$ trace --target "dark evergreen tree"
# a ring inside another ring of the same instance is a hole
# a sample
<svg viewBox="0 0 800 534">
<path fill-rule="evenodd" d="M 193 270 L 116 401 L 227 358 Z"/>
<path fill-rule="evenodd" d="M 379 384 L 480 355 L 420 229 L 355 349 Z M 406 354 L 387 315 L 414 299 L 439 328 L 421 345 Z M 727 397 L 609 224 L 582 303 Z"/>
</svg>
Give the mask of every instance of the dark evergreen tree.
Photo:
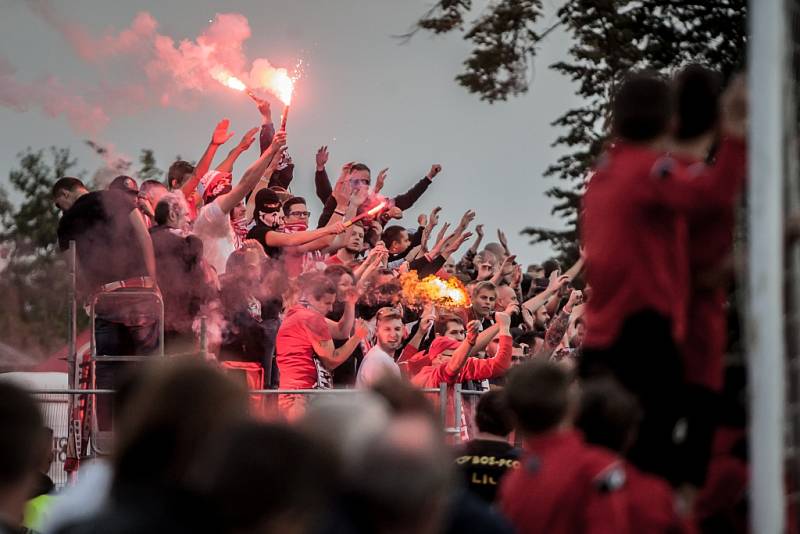
<svg viewBox="0 0 800 534">
<path fill-rule="evenodd" d="M 456 77 L 457 82 L 484 100 L 495 102 L 528 91 L 529 62 L 535 54 L 538 43 L 558 25 L 571 36 L 572 44 L 564 60 L 549 66 L 576 82 L 578 94 L 584 99 L 581 106 L 566 111 L 551 124 L 562 131 L 552 144 L 570 149 L 546 170 L 545 177 L 557 177 L 564 181 L 546 191 L 554 201 L 553 213 L 564 221 L 566 229 L 527 228 L 523 230 L 535 242 L 550 242 L 559 257 L 568 262 L 577 258 L 577 227 L 580 198 L 591 166 L 606 141 L 605 121 L 610 96 L 620 79 L 631 69 L 652 69 L 668 74 L 690 62 L 703 63 L 728 75 L 743 65 L 746 49 L 746 0 L 568 0 L 558 9 L 556 25 L 539 29 L 543 6 L 539 0 L 508 0 L 492 3 L 480 13 L 474 13 L 471 0 L 440 0 L 417 23 L 410 36 L 419 29 L 440 33 L 461 30 L 474 49 L 464 63 L 464 71 Z"/>
</svg>

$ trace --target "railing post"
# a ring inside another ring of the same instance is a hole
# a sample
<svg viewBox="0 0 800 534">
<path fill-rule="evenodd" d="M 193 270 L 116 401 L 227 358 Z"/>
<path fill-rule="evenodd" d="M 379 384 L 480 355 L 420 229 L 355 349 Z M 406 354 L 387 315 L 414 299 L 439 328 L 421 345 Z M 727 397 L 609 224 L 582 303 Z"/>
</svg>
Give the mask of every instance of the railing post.
<svg viewBox="0 0 800 534">
<path fill-rule="evenodd" d="M 462 419 L 463 416 L 462 411 L 462 384 L 460 383 L 455 384 L 454 398 L 454 402 L 455 422 L 454 426 L 457 431 L 456 434 L 456 441 L 461 441 L 461 437 Z"/>
<path fill-rule="evenodd" d="M 446 432 L 448 427 L 447 422 L 447 384 L 443 382 L 439 386 L 439 394 L 440 412 L 440 416 L 442 421 L 442 425 Z"/>
</svg>

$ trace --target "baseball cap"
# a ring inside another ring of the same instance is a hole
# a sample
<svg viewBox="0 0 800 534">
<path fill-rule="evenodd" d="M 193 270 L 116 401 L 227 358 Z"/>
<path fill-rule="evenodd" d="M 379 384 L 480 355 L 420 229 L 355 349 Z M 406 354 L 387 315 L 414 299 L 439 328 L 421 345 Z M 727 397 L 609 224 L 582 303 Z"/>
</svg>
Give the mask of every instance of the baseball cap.
<svg viewBox="0 0 800 534">
<path fill-rule="evenodd" d="M 124 175 L 120 175 L 113 179 L 108 186 L 108 190 L 119 190 L 132 193 L 134 194 L 138 194 L 139 190 L 138 186 L 136 182 L 132 177 Z"/>
</svg>

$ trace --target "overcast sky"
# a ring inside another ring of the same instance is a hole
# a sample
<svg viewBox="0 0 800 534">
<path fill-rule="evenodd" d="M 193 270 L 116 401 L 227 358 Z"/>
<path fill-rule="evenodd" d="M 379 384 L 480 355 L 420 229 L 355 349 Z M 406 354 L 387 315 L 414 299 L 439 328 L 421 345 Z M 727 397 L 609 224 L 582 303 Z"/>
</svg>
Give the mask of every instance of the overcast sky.
<svg viewBox="0 0 800 534">
<path fill-rule="evenodd" d="M 206 0 L 111 2 L 100 0 L 53 1 L 53 8 L 94 35 L 128 27 L 139 11 L 148 11 L 158 22 L 158 32 L 178 40 L 195 38 L 218 12 L 237 12 L 247 17 L 253 34 L 244 44 L 248 58 L 267 57 L 274 65 L 291 67 L 301 57 L 307 66 L 297 89 L 288 128 L 290 150 L 296 164 L 293 192 L 313 199 L 314 152 L 319 145 L 328 144 L 331 154 L 329 172 L 334 180 L 343 161 L 360 160 L 376 171 L 387 165 L 391 170 L 384 191 L 389 195 L 402 192 L 426 173 L 432 162 L 441 163 L 445 169 L 403 222 L 412 225 L 417 214 L 442 204 L 444 219 L 456 219 L 470 207 L 493 235 L 498 225 L 506 229 L 512 248 L 524 262 L 542 261 L 549 255 L 546 246 L 532 247 L 518 231 L 529 225 L 559 226 L 550 214 L 551 202 L 542 194 L 557 181 L 542 178 L 543 171 L 560 153 L 549 146 L 558 133 L 548 123 L 578 101 L 570 82 L 546 67 L 565 56 L 568 43 L 563 33 L 551 33 L 535 59 L 531 92 L 505 103 L 488 105 L 456 84 L 454 78 L 470 48 L 456 34 L 442 38 L 419 33 L 406 45 L 391 36 L 404 33 L 431 3 L 425 0 L 230 0 L 213 2 Z M 160 168 L 166 169 L 176 155 L 198 160 L 218 119 L 228 117 L 236 134 L 231 146 L 248 127 L 259 125 L 259 117 L 250 100 L 230 90 L 199 93 L 190 105 L 171 104 L 125 114 L 125 98 L 120 98 L 107 126 L 90 136 L 72 128 L 64 117 L 49 117 L 33 104 L 25 111 L 0 106 L 0 184 L 9 189 L 8 174 L 17 153 L 27 147 L 68 146 L 79 159 L 80 167 L 92 173 L 102 162 L 82 144 L 87 137 L 111 144 L 120 152 L 135 157 L 141 148 L 154 148 Z M 81 60 L 60 34 L 33 13 L 23 0 L 0 0 L 0 61 L 5 61 L 6 83 L 12 65 L 14 82 L 28 83 L 51 76 L 71 92 L 96 96 L 100 86 L 110 86 L 126 75 L 117 64 L 97 66 Z M 255 147 L 238 162 L 234 174 L 238 176 L 257 155 Z M 556 0 L 544 0 L 548 13 L 543 28 L 552 21 Z M 322 207 L 314 200 L 309 204 L 315 218 Z M 274 115 L 277 122 L 281 106 L 274 104 Z"/>
</svg>

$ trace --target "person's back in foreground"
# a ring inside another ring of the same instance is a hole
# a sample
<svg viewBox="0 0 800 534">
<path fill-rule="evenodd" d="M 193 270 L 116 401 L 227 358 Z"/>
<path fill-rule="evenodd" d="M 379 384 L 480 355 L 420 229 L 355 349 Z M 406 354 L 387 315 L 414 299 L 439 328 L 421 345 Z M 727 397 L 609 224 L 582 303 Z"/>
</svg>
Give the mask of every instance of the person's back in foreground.
<svg viewBox="0 0 800 534">
<path fill-rule="evenodd" d="M 535 361 L 518 366 L 510 373 L 505 391 L 508 404 L 517 421 L 517 430 L 524 437 L 524 451 L 520 468 L 507 473 L 501 485 L 499 499 L 501 509 L 512 522 L 519 533 L 606 533 L 623 534 L 629 532 L 626 500 L 623 492 L 625 473 L 620 459 L 608 451 L 585 444 L 580 433 L 573 428 L 572 421 L 576 411 L 577 398 L 570 385 L 570 377 L 561 367 L 549 362 Z"/>
<path fill-rule="evenodd" d="M 580 429 L 588 443 L 605 448 L 624 457 L 635 438 L 641 414 L 636 398 L 610 377 L 590 381 L 582 385 L 580 412 L 576 420 L 576 426 Z M 665 480 L 642 472 L 626 462 L 625 469 L 625 486 L 622 490 L 626 498 L 630 530 L 639 534 L 685 533 L 693 531 L 685 505 L 679 508 L 675 493 Z"/>
</svg>

